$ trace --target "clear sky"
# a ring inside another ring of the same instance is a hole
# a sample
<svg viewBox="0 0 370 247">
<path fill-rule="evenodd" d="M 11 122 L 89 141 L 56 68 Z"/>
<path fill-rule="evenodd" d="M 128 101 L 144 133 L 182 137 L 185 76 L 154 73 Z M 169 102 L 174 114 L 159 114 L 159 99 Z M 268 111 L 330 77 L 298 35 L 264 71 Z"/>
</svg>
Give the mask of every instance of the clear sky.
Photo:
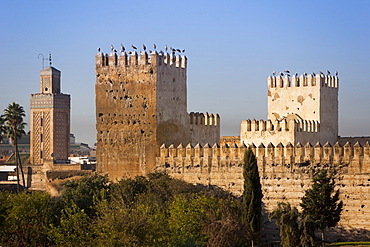
<svg viewBox="0 0 370 247">
<path fill-rule="evenodd" d="M 323 71 L 338 71 L 340 79 L 339 108 L 339 134 L 343 136 L 370 135 L 370 83 L 367 77 L 370 69 L 370 1 L 327 0 L 255 1 L 220 1 L 216 0 L 158 1 L 141 0 L 137 1 L 88 1 L 0 0 L 0 109 L 6 108 L 8 104 L 14 101 L 24 106 L 27 115 L 26 122 L 29 123 L 29 105 L 30 93 L 39 93 L 39 72 L 42 68 L 42 62 L 38 55 L 52 53 L 53 66 L 62 71 L 62 92 L 71 95 L 71 132 L 75 134 L 78 142 L 93 144 L 95 140 L 95 101 L 94 86 L 95 82 L 94 59 L 98 47 L 108 54 L 111 43 L 119 49 L 120 42 L 128 48 L 132 44 L 140 47 L 144 43 L 149 47 L 156 42 L 158 51 L 166 45 L 186 50 L 188 61 L 188 110 L 221 114 L 221 135 L 239 135 L 239 124 L 244 119 L 267 119 L 267 77 L 274 71 L 289 70 L 300 74 Z"/>
</svg>

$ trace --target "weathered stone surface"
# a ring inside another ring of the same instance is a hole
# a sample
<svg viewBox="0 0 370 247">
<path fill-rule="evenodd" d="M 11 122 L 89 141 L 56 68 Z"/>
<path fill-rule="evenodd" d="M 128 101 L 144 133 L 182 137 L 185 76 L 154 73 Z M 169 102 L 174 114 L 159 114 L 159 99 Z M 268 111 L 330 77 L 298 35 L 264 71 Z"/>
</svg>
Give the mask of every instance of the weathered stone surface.
<svg viewBox="0 0 370 247">
<path fill-rule="evenodd" d="M 361 147 L 360 155 L 356 160 L 353 155 L 347 157 L 333 152 L 334 148 L 343 148 L 338 144 L 334 147 L 325 147 L 329 150 L 331 160 L 338 160 L 336 164 L 328 162 L 323 158 L 325 154 L 318 149 L 313 149 L 311 145 L 305 145 L 311 148 L 311 159 L 303 163 L 295 163 L 294 160 L 302 160 L 305 154 L 301 152 L 301 145 L 292 148 L 290 144 L 284 147 L 265 147 L 261 145 L 256 148 L 257 158 L 263 193 L 264 212 L 270 212 L 277 206 L 278 202 L 288 202 L 292 205 L 298 207 L 305 190 L 311 187 L 313 174 L 323 168 L 335 173 L 336 183 L 336 188 L 340 190 L 340 198 L 344 204 L 343 212 L 338 227 L 329 230 L 329 238 L 333 240 L 341 238 L 360 240 L 370 240 L 370 199 L 370 154 L 363 151 L 368 147 Z M 157 159 L 157 170 L 165 171 L 174 177 L 193 183 L 199 183 L 209 185 L 216 185 L 240 196 L 243 191 L 243 181 L 242 168 L 244 152 L 239 149 L 245 150 L 244 147 L 224 147 L 222 152 L 218 152 L 219 147 L 216 145 L 212 147 L 199 147 L 190 160 L 178 155 L 176 151 L 166 152 L 167 147 L 161 147 L 161 154 Z M 278 230 L 275 225 L 268 223 L 265 227 L 264 233 L 270 233 L 269 237 L 275 236 L 275 240 L 279 238 Z M 281 152 L 285 153 L 293 151 L 292 162 L 282 161 L 277 154 Z M 352 153 L 358 146 L 347 146 L 348 152 Z M 216 154 L 209 157 L 207 153 Z M 269 148 L 271 153 L 266 152 Z"/>
<path fill-rule="evenodd" d="M 219 142 L 220 132 L 218 115 L 197 113 L 187 114 L 186 67 L 186 57 L 152 52 L 149 57 L 147 53 L 143 52 L 138 56 L 136 52 L 129 56 L 125 53 L 121 53 L 118 58 L 115 52 L 108 55 L 101 53 L 96 54 L 96 118 L 97 140 L 97 170 L 108 174 L 112 180 L 119 179 L 126 176 L 144 175 L 155 170 L 155 159 L 159 154 L 159 147 L 163 144 L 176 146 L 182 143 L 196 143 L 192 140 L 200 140 L 201 144 Z"/>
</svg>

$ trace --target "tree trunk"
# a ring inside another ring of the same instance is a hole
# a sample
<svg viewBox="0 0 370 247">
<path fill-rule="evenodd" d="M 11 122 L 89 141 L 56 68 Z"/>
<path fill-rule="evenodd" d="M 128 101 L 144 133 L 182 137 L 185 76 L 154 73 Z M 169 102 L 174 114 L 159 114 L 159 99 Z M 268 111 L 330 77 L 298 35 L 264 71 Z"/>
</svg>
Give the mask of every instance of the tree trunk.
<svg viewBox="0 0 370 247">
<path fill-rule="evenodd" d="M 13 145 L 14 145 L 16 165 L 17 169 L 17 190 L 18 194 L 20 191 L 19 187 L 20 185 L 19 170 L 21 173 L 23 182 L 23 186 L 25 189 L 25 184 L 24 173 L 23 171 L 18 149 L 17 138 L 15 137 L 12 141 Z M 15 133 L 15 130 L 12 131 Z"/>
<path fill-rule="evenodd" d="M 16 153 L 16 149 L 14 146 L 14 153 L 16 165 L 17 177 L 17 193 L 21 192 L 20 191 L 19 186 L 20 186 L 19 173 L 19 166 L 17 157 Z"/>
<path fill-rule="evenodd" d="M 321 229 L 322 233 L 322 247 L 325 247 L 325 231 L 324 230 L 326 229 Z"/>
<path fill-rule="evenodd" d="M 25 184 L 25 180 L 24 173 L 20 157 L 19 153 L 18 144 L 17 146 L 17 142 L 16 140 L 16 144 L 17 160 L 18 165 L 19 163 L 19 167 L 22 177 L 23 185 L 24 189 L 26 188 Z"/>
<path fill-rule="evenodd" d="M 251 241 L 251 246 L 254 247 L 254 240 Z"/>
</svg>

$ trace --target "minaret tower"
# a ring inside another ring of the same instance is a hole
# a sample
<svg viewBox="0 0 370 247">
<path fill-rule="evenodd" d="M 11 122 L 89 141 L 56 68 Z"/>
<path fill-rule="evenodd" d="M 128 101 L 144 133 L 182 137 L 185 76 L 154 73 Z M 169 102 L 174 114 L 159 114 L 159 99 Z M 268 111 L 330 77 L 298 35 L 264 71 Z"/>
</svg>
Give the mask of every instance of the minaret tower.
<svg viewBox="0 0 370 247">
<path fill-rule="evenodd" d="M 61 72 L 52 66 L 50 61 L 50 66 L 40 71 L 40 93 L 31 94 L 30 107 L 30 127 L 31 133 L 30 152 L 30 162 L 33 164 L 46 164 L 44 163 L 54 164 L 56 160 L 67 160 L 69 155 L 70 147 L 69 141 L 70 133 L 70 95 L 61 93 L 60 80 Z"/>
</svg>

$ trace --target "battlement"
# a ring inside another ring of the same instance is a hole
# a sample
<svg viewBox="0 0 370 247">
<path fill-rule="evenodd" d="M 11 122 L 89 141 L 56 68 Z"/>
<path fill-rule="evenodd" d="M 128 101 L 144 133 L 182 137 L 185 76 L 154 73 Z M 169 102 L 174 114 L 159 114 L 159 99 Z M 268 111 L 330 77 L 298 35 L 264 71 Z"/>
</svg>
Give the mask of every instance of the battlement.
<svg viewBox="0 0 370 247">
<path fill-rule="evenodd" d="M 210 142 L 213 143 L 219 143 L 220 139 L 220 117 L 218 114 L 193 112 L 189 112 L 189 116 L 190 132 L 191 136 L 192 144 L 200 143 L 201 144 L 205 144 Z"/>
<path fill-rule="evenodd" d="M 284 131 L 311 132 L 320 132 L 320 125 L 318 121 L 314 120 L 293 119 L 289 120 L 285 119 L 279 121 L 277 120 L 274 121 L 270 120 L 264 121 L 266 120 L 257 120 L 253 119 L 253 120 L 247 119 L 249 120 L 243 120 L 241 124 L 244 132 L 259 131 L 259 132 L 270 131 L 278 131 L 276 132 Z"/>
<path fill-rule="evenodd" d="M 290 143 L 284 146 L 281 142 L 275 146 L 271 143 L 266 146 L 261 143 L 257 148 L 253 143 L 249 145 L 252 149 L 259 161 L 263 161 L 264 164 L 301 164 L 306 163 L 317 164 L 321 163 L 332 164 L 339 164 L 344 163 L 348 164 L 355 161 L 360 162 L 364 160 L 370 160 L 370 145 L 368 141 L 362 147 L 358 142 L 352 145 L 348 142 L 342 146 L 337 142 L 333 147 L 328 143 L 323 145 L 318 142 L 314 146 L 309 142 L 303 146 L 300 142 L 294 146 Z M 171 166 L 171 160 L 179 158 L 183 158 L 193 163 L 201 158 L 227 159 L 227 163 L 237 164 L 243 160 L 247 146 L 243 144 L 241 145 L 234 144 L 230 146 L 226 144 L 220 147 L 217 143 L 212 146 L 206 143 L 203 147 L 199 144 L 193 146 L 189 144 L 185 146 L 181 144 L 176 147 L 171 145 L 167 148 L 164 143 L 160 148 L 160 155 L 157 162 L 163 165 L 167 163 Z"/>
<path fill-rule="evenodd" d="M 313 87 L 315 86 L 331 88 L 338 88 L 339 79 L 338 76 L 326 75 L 320 73 L 315 75 L 309 74 L 308 76 L 306 73 L 299 76 L 294 75 L 291 77 L 288 75 L 283 76 L 283 77 L 279 75 L 277 76 L 270 76 L 267 78 L 268 84 L 268 88 L 276 88 L 297 87 Z"/>
<path fill-rule="evenodd" d="M 240 133 L 240 141 L 243 143 L 263 143 L 267 145 L 270 142 L 276 145 L 280 142 L 284 144 L 301 142 L 305 143 L 308 142 L 314 142 L 318 140 L 320 132 L 320 125 L 318 121 L 314 120 L 292 119 L 293 114 L 287 118 L 284 118 L 280 120 L 274 119 L 276 120 L 243 120 L 241 124 Z"/>
<path fill-rule="evenodd" d="M 214 114 L 194 112 L 190 112 L 189 114 L 190 124 L 193 125 L 202 125 L 215 126 L 219 126 L 220 124 L 220 118 L 219 114 Z"/>
<path fill-rule="evenodd" d="M 141 65 L 168 66 L 178 68 L 187 68 L 187 57 L 184 55 L 181 56 L 162 52 L 153 51 L 149 54 L 145 51 L 140 52 L 139 56 L 136 51 L 127 53 L 125 52 L 120 52 L 118 56 L 116 52 L 112 52 L 108 54 L 100 52 L 96 54 L 95 61 L 96 59 L 96 67 L 129 67 Z"/>
</svg>

